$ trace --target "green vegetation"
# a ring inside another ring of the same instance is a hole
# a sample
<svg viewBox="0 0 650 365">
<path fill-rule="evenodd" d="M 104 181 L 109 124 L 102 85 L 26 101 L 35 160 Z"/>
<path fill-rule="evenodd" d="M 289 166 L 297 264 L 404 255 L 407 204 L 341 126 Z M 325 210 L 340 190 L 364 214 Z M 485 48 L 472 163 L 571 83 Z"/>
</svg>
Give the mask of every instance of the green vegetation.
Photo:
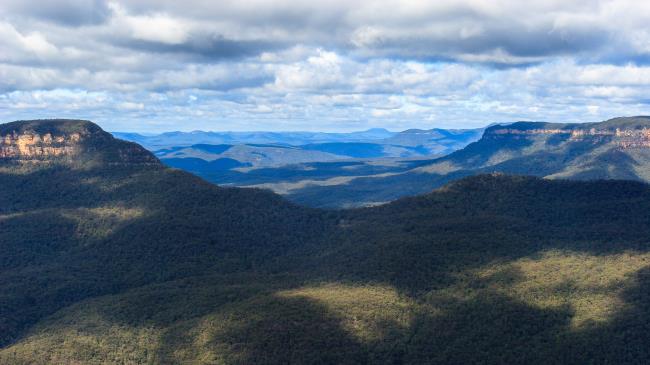
<svg viewBox="0 0 650 365">
<path fill-rule="evenodd" d="M 650 186 L 632 181 L 566 181 L 502 175 L 482 175 L 460 180 L 424 196 L 403 199 L 383 206 L 345 211 L 321 211 L 296 206 L 262 190 L 219 188 L 191 175 L 154 164 L 81 165 L 67 161 L 0 161 L 0 330 L 0 363 L 15 364 L 287 364 L 353 364 L 376 363 L 404 364 L 533 363 L 597 364 L 648 363 L 650 352 Z"/>
<path fill-rule="evenodd" d="M 338 176 L 353 176 L 336 184 L 310 184 L 319 171 L 311 171 L 309 176 L 305 176 L 301 185 L 293 178 L 294 188 L 285 192 L 282 185 L 275 181 L 271 184 L 267 180 L 263 186 L 284 194 L 291 201 L 314 207 L 329 208 L 370 205 L 392 201 L 401 197 L 423 194 L 463 177 L 496 172 L 527 175 L 557 179 L 591 180 L 596 179 L 620 179 L 650 182 L 650 117 L 633 117 L 629 118 L 617 118 L 599 123 L 567 124 L 520 122 L 505 126 L 494 126 L 486 129 L 482 138 L 462 149 L 441 158 L 425 161 L 411 161 L 412 165 L 407 168 L 392 168 L 377 172 L 353 175 L 340 171 Z M 246 177 L 224 175 L 203 176 L 211 181 L 246 181 Z M 265 176 L 280 178 L 287 173 L 279 169 L 274 174 L 266 171 Z M 333 179 L 331 172 L 322 179 Z"/>
</svg>

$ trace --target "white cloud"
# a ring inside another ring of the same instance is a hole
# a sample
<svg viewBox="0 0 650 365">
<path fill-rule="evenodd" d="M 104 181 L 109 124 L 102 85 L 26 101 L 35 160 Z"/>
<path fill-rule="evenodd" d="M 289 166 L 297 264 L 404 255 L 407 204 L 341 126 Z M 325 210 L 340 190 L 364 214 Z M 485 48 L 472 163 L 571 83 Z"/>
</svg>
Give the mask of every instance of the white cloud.
<svg viewBox="0 0 650 365">
<path fill-rule="evenodd" d="M 342 66 L 344 61 L 335 53 L 325 51 L 318 49 L 315 55 L 309 56 L 306 60 L 290 64 L 277 66 L 276 73 L 275 86 L 281 90 L 323 90 L 337 86 L 344 82 Z"/>
<path fill-rule="evenodd" d="M 0 22 L 0 60 L 5 61 L 27 61 L 31 59 L 41 59 L 49 57 L 55 57 L 58 52 L 57 47 L 49 42 L 41 33 L 34 31 L 27 34 L 22 34 L 16 30 L 14 26 L 6 22 Z"/>
<path fill-rule="evenodd" d="M 110 3 L 109 7 L 113 12 L 113 16 L 111 19 L 111 26 L 118 30 L 125 31 L 127 35 L 140 40 L 166 43 L 169 44 L 180 44 L 184 42 L 188 39 L 190 27 L 187 23 L 163 13 L 158 13 L 150 15 L 142 15 L 136 16 L 130 15 L 117 3 Z"/>
<path fill-rule="evenodd" d="M 478 126 L 491 122 L 524 119 L 559 121 L 592 121 L 618 115 L 646 114 L 650 86 L 650 32 L 646 25 L 650 12 L 650 4 L 631 0 L 529 0 L 414 1 L 409 0 L 308 2 L 295 0 L 270 1 L 136 0 L 63 0 L 55 6 L 28 7 L 21 1 L 7 0 L 0 2 L 0 116 L 6 120 L 48 116 L 73 116 L 101 121 L 109 128 L 206 129 L 343 129 L 385 126 L 391 129 Z"/>
</svg>

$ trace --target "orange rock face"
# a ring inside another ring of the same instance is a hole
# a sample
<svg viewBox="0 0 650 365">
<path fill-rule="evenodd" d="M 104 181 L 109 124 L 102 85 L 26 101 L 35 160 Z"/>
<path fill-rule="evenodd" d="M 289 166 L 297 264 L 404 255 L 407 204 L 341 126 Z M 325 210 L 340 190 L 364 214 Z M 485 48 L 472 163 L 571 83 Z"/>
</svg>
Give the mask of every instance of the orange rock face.
<svg viewBox="0 0 650 365">
<path fill-rule="evenodd" d="M 75 154 L 79 149 L 78 144 L 81 138 L 78 133 L 74 133 L 67 135 L 53 136 L 49 134 L 40 135 L 35 133 L 27 132 L 22 134 L 11 134 L 0 136 L 0 158 L 11 159 L 37 159 L 47 157 L 70 156 Z"/>
</svg>

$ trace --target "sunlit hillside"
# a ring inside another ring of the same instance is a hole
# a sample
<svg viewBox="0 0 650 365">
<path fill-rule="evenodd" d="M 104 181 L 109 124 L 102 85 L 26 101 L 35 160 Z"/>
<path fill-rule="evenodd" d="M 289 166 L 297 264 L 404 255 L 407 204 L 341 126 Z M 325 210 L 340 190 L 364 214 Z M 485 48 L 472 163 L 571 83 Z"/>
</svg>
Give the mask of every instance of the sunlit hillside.
<svg viewBox="0 0 650 365">
<path fill-rule="evenodd" d="M 2 330 L 0 362 L 15 364 L 81 363 L 157 363 L 238 364 L 261 363 L 435 363 L 645 363 L 650 357 L 647 344 L 650 322 L 647 272 L 650 266 L 650 189 L 645 183 L 621 181 L 565 181 L 493 174 L 463 179 L 427 194 L 378 207 L 344 211 L 324 211 L 300 208 L 271 193 L 250 189 L 220 189 L 191 175 L 150 163 L 78 164 L 65 153 L 52 160 L 32 158 L 31 153 L 1 160 L 0 233 L 3 237 L 0 273 L 0 314 Z M 48 131 L 56 136 L 77 133 L 85 137 L 87 125 L 71 132 L 50 121 Z M 112 154 L 122 143 L 108 138 L 105 146 Z M 93 152 L 93 137 L 79 139 Z"/>
</svg>

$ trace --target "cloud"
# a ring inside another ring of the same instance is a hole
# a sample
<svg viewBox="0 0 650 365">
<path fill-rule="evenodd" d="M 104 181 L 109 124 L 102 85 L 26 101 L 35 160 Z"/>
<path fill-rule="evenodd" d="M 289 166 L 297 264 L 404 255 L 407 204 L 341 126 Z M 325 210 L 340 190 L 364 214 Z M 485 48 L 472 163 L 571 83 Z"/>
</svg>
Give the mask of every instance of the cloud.
<svg viewBox="0 0 650 365">
<path fill-rule="evenodd" d="M 119 4 L 113 2 L 110 6 L 114 13 L 111 26 L 120 29 L 133 38 L 138 40 L 168 44 L 183 44 L 188 38 L 191 25 L 187 22 L 179 20 L 165 14 L 157 14 L 134 16 L 127 14 Z"/>
<path fill-rule="evenodd" d="M 527 64 L 560 55 L 601 58 L 612 57 L 610 44 L 616 44 L 639 56 L 648 53 L 647 32 L 643 28 L 644 21 L 650 13 L 649 6 L 631 0 L 561 1 L 532 0 L 524 2 L 513 0 L 488 1 L 480 0 L 467 1 L 445 0 L 433 2 L 387 0 L 382 2 L 368 0 L 315 2 L 293 1 L 221 1 L 217 4 L 195 0 L 180 2 L 172 1 L 142 1 L 124 2 L 113 6 L 118 16 L 144 21 L 163 20 L 168 24 L 159 28 L 161 36 L 183 24 L 192 28 L 194 32 L 231 42 L 253 42 L 259 44 L 281 44 L 289 47 L 300 44 L 312 45 L 343 52 L 351 52 L 364 57 L 388 57 L 412 59 L 464 61 L 503 65 Z M 623 25 L 615 19 L 627 19 Z"/>
<path fill-rule="evenodd" d="M 20 0 L 4 0 L 0 6 L 0 12 L 5 15 L 18 15 L 24 17 L 30 17 L 71 27 L 90 24 L 99 24 L 106 20 L 110 15 L 110 10 L 108 4 L 103 0 L 70 0 L 42 1 L 37 4 L 28 1 Z"/>
<path fill-rule="evenodd" d="M 427 2 L 411 0 L 305 2 L 296 0 L 205 1 L 201 0 L 64 0 L 34 5 L 24 1 L 5 0 L 0 3 L 0 116 L 6 120 L 45 116 L 74 116 L 101 121 L 111 129 L 200 129 L 351 129 L 382 125 L 391 129 L 477 126 L 492 122 L 525 119 L 556 121 L 592 121 L 618 115 L 647 114 L 650 73 L 650 32 L 646 25 L 650 12 L 650 4 L 631 0 L 495 0 L 443 0 Z"/>
<path fill-rule="evenodd" d="M 35 31 L 28 34 L 22 34 L 15 29 L 11 24 L 4 22 L 0 22 L 0 52 L 0 60 L 7 62 L 18 62 L 32 58 L 42 59 L 54 56 L 58 53 L 57 47 L 51 43 L 44 37 L 42 33 Z"/>
</svg>

